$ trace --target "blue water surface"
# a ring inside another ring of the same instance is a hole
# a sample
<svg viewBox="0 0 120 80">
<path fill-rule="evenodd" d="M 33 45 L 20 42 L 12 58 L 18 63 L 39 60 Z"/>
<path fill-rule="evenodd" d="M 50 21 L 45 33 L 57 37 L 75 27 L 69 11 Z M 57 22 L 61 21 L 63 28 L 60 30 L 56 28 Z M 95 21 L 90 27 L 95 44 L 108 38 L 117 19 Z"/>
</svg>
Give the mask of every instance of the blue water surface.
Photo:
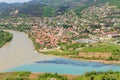
<svg viewBox="0 0 120 80">
<path fill-rule="evenodd" d="M 56 58 L 58 59 L 49 60 L 41 61 L 37 61 L 33 63 L 29 64 L 25 64 L 21 66 L 11 69 L 10 69 L 5 72 L 18 71 L 26 71 L 37 72 L 41 72 L 45 73 L 44 72 L 48 73 L 49 72 L 53 73 L 66 74 L 72 74 L 76 75 L 83 74 L 87 72 L 96 71 L 106 71 L 110 70 L 115 71 L 120 71 L 120 67 L 119 65 L 105 64 L 100 63 L 96 62 L 91 62 L 83 61 L 75 60 L 60 58 Z"/>
</svg>

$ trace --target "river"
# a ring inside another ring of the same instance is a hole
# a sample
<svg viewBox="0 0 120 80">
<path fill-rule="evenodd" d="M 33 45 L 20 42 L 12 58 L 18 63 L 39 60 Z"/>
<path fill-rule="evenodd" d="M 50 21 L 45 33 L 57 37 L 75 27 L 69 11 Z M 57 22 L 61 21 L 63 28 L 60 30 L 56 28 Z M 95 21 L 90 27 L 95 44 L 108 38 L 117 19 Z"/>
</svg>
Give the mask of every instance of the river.
<svg viewBox="0 0 120 80">
<path fill-rule="evenodd" d="M 75 74 L 73 75 L 83 74 L 87 72 L 94 71 L 106 71 L 110 70 L 115 71 L 120 71 L 120 67 L 119 65 L 105 64 L 100 63 L 96 62 L 91 62 L 75 60 L 67 59 L 54 56 L 46 55 L 35 52 L 32 41 L 29 39 L 27 34 L 21 32 L 13 31 L 8 31 L 13 34 L 13 40 L 5 45 L 0 49 L 0 72 L 6 72 L 19 71 L 23 71 L 40 72 L 49 72 L 63 74 Z"/>
<path fill-rule="evenodd" d="M 32 41 L 28 38 L 28 35 L 22 32 L 14 31 L 8 31 L 13 34 L 13 38 L 12 41 L 4 45 L 0 50 L 0 72 L 5 71 L 3 70 L 9 69 L 14 67 L 19 66 L 23 64 L 29 63 L 39 60 L 53 59 L 54 58 L 53 56 L 49 56 L 35 52 Z"/>
</svg>

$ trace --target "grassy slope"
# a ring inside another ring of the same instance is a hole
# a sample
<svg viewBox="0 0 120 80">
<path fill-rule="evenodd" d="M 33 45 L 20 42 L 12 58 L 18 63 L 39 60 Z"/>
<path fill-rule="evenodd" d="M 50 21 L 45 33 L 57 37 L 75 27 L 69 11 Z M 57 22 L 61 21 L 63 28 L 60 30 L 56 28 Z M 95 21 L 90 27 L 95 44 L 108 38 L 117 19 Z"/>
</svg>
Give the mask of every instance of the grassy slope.
<svg viewBox="0 0 120 80">
<path fill-rule="evenodd" d="M 114 52 L 116 50 L 120 50 L 119 46 L 112 44 L 95 44 L 97 45 L 90 46 L 83 49 L 83 52 Z"/>
<path fill-rule="evenodd" d="M 81 58 L 84 59 L 90 59 L 91 61 L 91 59 L 95 60 L 93 59 L 98 60 L 96 59 L 101 60 L 120 60 L 120 48 L 119 48 L 120 46 L 116 45 L 111 43 L 112 44 L 108 43 L 98 43 L 96 44 L 91 45 L 87 46 L 86 44 L 73 44 L 67 45 L 63 44 L 65 45 L 59 45 L 62 47 L 58 50 L 46 51 L 42 52 L 45 54 L 51 54 L 61 56 L 68 56 L 66 57 L 81 59 Z"/>
<path fill-rule="evenodd" d="M 120 80 L 120 72 L 114 72 L 110 71 L 104 72 L 96 72 L 92 71 L 94 72 L 88 72 L 80 76 L 76 75 L 78 76 L 72 75 L 60 75 L 56 73 L 52 74 L 53 73 L 44 73 L 46 74 L 37 73 L 35 74 L 36 73 L 26 72 L 18 72 L 4 73 L 0 73 L 0 80 L 54 80 L 52 79 L 57 80 Z"/>
</svg>

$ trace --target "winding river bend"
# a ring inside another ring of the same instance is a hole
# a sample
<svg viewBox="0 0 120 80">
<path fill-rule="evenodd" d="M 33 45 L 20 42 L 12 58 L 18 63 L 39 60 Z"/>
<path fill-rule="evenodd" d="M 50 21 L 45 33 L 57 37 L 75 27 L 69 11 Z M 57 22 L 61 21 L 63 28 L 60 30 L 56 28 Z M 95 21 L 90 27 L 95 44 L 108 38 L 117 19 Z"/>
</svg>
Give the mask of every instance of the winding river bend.
<svg viewBox="0 0 120 80">
<path fill-rule="evenodd" d="M 85 72 L 96 71 L 106 71 L 110 70 L 115 71 L 120 71 L 120 66 L 118 65 L 108 65 L 100 63 L 94 62 L 90 62 L 74 60 L 61 58 L 54 56 L 50 56 L 38 53 L 34 51 L 34 48 L 32 42 L 28 37 L 27 34 L 20 32 L 14 31 L 10 31 L 8 32 L 12 33 L 14 38 L 13 39 L 10 43 L 8 43 L 3 47 L 0 50 L 0 72 L 4 72 L 19 71 L 23 71 L 40 72 L 49 72 L 56 73 L 56 72 L 60 74 L 84 74 Z"/>
<path fill-rule="evenodd" d="M 28 35 L 22 32 L 14 31 L 8 31 L 13 34 L 13 40 L 5 45 L 0 49 L 0 72 L 5 71 L 3 70 L 9 69 L 14 67 L 19 66 L 23 64 L 29 63 L 39 60 L 53 59 L 54 58 L 53 56 L 49 56 L 45 55 L 39 53 L 39 54 L 34 51 L 34 48 L 32 42 L 28 37 Z"/>
</svg>

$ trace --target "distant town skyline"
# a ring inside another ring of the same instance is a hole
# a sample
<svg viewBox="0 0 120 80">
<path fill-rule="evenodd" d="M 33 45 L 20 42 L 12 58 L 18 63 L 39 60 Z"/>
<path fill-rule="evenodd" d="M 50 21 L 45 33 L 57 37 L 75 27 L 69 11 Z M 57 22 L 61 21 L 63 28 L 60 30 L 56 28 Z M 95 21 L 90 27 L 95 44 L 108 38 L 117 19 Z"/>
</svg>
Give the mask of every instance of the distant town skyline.
<svg viewBox="0 0 120 80">
<path fill-rule="evenodd" d="M 18 2 L 22 3 L 20 2 L 27 2 L 32 0 L 0 0 L 0 2 L 12 3 Z"/>
</svg>

